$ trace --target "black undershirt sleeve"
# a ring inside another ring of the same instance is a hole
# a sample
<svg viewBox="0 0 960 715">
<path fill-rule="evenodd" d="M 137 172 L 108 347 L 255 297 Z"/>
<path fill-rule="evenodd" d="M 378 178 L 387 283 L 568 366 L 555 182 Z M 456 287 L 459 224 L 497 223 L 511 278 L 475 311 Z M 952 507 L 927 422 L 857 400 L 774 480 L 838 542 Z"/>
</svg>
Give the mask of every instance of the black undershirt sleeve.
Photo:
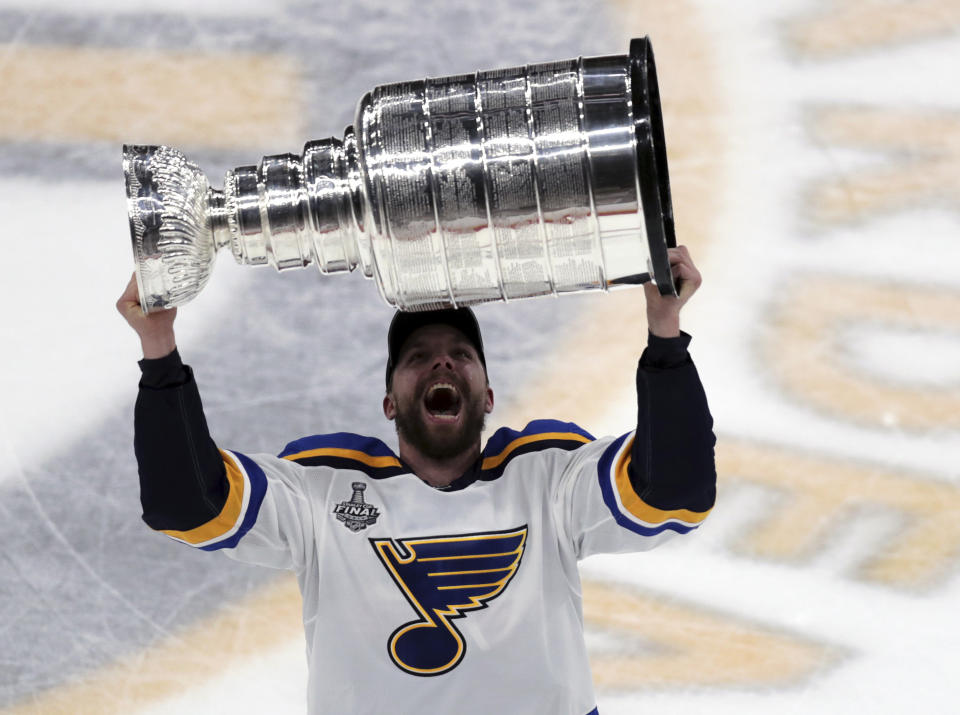
<svg viewBox="0 0 960 715">
<path fill-rule="evenodd" d="M 154 529 L 187 530 L 202 525 L 221 512 L 229 491 L 224 462 L 208 431 L 199 392 L 191 370 L 175 350 L 163 358 L 139 361 L 142 374 L 135 410 L 135 451 L 138 463 L 144 521 Z M 629 473 L 633 487 L 645 502 L 661 510 L 686 509 L 700 512 L 712 507 L 715 497 L 714 435 L 713 422 L 699 377 L 687 350 L 691 337 L 684 333 L 680 337 L 664 339 L 651 334 L 637 369 L 638 420 Z"/>
<path fill-rule="evenodd" d="M 229 491 L 224 463 L 217 447 L 210 436 L 199 393 L 190 367 L 183 364 L 176 349 L 163 358 L 140 361 L 141 377 L 134 418 L 135 428 L 134 445 L 139 471 L 143 519 L 153 529 L 182 531 L 198 527 L 215 517 L 223 508 Z"/>
<path fill-rule="evenodd" d="M 691 337 L 684 332 L 677 338 L 662 338 L 648 334 L 648 345 L 639 362 L 636 379 L 638 404 L 638 419 L 629 472 L 633 488 L 645 503 L 662 510 L 686 509 L 697 512 L 708 511 L 714 505 L 716 488 L 713 422 L 700 378 L 687 350 Z"/>
</svg>

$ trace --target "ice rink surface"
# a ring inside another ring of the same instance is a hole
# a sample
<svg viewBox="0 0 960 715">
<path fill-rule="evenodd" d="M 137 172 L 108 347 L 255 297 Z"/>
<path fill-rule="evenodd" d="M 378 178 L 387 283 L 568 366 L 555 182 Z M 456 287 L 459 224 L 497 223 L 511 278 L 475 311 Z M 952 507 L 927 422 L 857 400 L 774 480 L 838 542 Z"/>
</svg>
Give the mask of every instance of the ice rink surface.
<svg viewBox="0 0 960 715">
<path fill-rule="evenodd" d="M 585 619 L 601 713 L 810 713 L 951 711 L 960 695 L 953 666 L 960 649 L 960 247 L 960 0 L 650 1 L 429 3 L 375 0 L 347 3 L 88 2 L 0 0 L 0 173 L 4 248 L 0 452 L 0 713 L 296 713 L 305 711 L 305 660 L 298 596 L 293 578 L 190 550 L 149 531 L 141 521 L 131 432 L 139 345 L 112 307 L 132 271 L 120 159 L 121 143 L 170 143 L 189 153 L 218 187 L 225 169 L 301 148 L 306 140 L 341 134 L 363 92 L 380 83 L 586 55 L 626 53 L 629 37 L 649 34 L 657 54 L 679 239 L 690 247 L 706 281 L 683 315 L 716 422 L 719 490 L 715 512 L 696 534 L 645 554 L 597 558 L 584 562 Z M 209 287 L 177 316 L 180 350 L 196 372 L 214 439 L 225 447 L 272 452 L 302 435 L 345 429 L 396 441 L 379 410 L 388 309 L 363 277 L 242 268 L 222 254 Z M 645 336 L 642 291 L 538 300 L 480 308 L 497 407 L 489 429 L 541 416 L 574 420 L 596 435 L 626 432 L 634 419 L 632 373 Z"/>
</svg>

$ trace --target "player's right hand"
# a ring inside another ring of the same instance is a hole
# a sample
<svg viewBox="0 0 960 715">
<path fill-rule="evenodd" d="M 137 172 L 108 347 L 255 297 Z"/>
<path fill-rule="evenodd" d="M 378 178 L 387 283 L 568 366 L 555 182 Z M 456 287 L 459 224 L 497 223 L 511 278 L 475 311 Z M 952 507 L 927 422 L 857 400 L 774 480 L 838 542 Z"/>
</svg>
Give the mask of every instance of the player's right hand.
<svg viewBox="0 0 960 715">
<path fill-rule="evenodd" d="M 157 311 L 145 316 L 139 300 L 139 293 L 135 273 L 133 273 L 123 293 L 116 303 L 117 310 L 140 337 L 145 358 L 151 359 L 163 357 L 171 352 L 176 346 L 173 324 L 177 312 L 176 308 Z"/>
</svg>

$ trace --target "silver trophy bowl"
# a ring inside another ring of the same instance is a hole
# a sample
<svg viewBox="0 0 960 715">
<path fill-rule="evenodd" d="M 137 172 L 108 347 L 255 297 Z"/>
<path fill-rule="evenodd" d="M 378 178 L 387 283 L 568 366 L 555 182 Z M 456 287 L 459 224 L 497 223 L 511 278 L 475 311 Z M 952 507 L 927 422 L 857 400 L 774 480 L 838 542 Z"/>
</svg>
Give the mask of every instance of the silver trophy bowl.
<svg viewBox="0 0 960 715">
<path fill-rule="evenodd" d="M 197 295 L 209 278 L 217 251 L 228 245 L 238 263 L 273 266 L 280 271 L 315 264 L 323 274 L 360 270 L 375 281 L 387 303 L 402 310 L 420 310 L 614 288 L 653 281 L 662 294 L 676 294 L 666 251 L 675 241 L 666 152 L 654 58 L 648 38 L 631 40 L 629 54 L 575 59 L 379 86 L 364 96 L 342 140 L 331 138 L 307 143 L 301 156 L 286 154 L 263 157 L 257 166 L 241 166 L 226 173 L 222 190 L 212 188 L 201 170 L 174 147 L 125 144 L 123 151 L 129 219 L 141 304 L 145 313 L 184 304 Z"/>
</svg>

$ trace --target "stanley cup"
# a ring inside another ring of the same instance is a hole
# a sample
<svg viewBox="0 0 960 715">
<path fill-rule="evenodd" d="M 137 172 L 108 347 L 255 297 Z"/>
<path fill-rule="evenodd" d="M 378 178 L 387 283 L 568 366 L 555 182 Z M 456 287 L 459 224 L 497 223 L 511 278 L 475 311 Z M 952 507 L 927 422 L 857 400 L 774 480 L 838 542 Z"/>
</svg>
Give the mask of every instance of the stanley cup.
<svg viewBox="0 0 960 715">
<path fill-rule="evenodd" d="M 360 270 L 375 281 L 386 303 L 403 310 L 421 310 L 610 288 L 653 281 L 662 294 L 676 293 L 666 252 L 675 242 L 666 153 L 654 59 L 648 38 L 632 40 L 628 55 L 583 58 L 378 86 L 360 100 L 354 121 L 341 140 L 331 138 L 307 143 L 301 156 L 286 154 L 263 157 L 258 166 L 242 166 L 226 172 L 223 190 L 212 189 L 201 170 L 176 149 L 164 146 L 124 145 L 124 166 L 130 227 L 142 308 L 146 313 L 187 303 L 209 279 L 217 250 L 228 245 L 238 263 L 254 265 L 270 264 L 280 271 L 315 264 L 323 274 Z"/>
</svg>

